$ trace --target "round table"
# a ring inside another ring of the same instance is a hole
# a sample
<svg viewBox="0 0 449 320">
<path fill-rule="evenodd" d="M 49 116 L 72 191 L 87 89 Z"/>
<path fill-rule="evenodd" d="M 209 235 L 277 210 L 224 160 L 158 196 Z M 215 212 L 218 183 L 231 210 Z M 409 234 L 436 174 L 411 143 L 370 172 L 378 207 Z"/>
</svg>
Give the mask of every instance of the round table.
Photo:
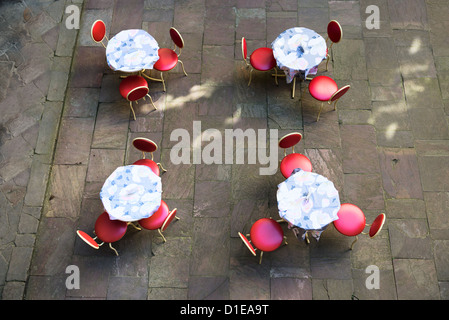
<svg viewBox="0 0 449 320">
<path fill-rule="evenodd" d="M 150 217 L 161 206 L 162 194 L 161 178 L 155 174 L 149 167 L 140 165 L 119 166 L 106 180 L 101 190 L 100 195 L 105 210 L 109 215 L 111 220 L 117 220 L 131 222 Z"/>
<path fill-rule="evenodd" d="M 117 71 L 128 72 L 136 72 L 148 69 L 152 69 L 154 65 L 159 58 L 158 52 L 159 48 L 157 41 L 149 34 L 145 31 L 140 29 L 130 29 L 121 31 L 108 41 L 106 49 L 106 56 L 107 62 L 110 68 Z"/>
<path fill-rule="evenodd" d="M 301 27 L 295 27 L 286 30 L 279 35 L 272 43 L 273 54 L 277 62 L 278 67 L 284 71 L 286 75 L 287 83 L 290 83 L 299 74 L 304 80 L 308 74 L 317 67 L 326 56 L 326 52 L 327 48 L 325 39 L 313 30 Z"/>
<path fill-rule="evenodd" d="M 330 223 L 338 219 L 338 212 L 340 208 L 340 203 L 339 194 L 333 183 L 323 176 L 316 173 L 306 171 L 299 169 L 295 169 L 290 177 L 278 185 L 277 197 L 279 216 L 291 224 L 304 230 L 303 239 L 305 238 L 307 231 L 314 231 L 313 236 L 318 240 L 321 233 Z"/>
</svg>

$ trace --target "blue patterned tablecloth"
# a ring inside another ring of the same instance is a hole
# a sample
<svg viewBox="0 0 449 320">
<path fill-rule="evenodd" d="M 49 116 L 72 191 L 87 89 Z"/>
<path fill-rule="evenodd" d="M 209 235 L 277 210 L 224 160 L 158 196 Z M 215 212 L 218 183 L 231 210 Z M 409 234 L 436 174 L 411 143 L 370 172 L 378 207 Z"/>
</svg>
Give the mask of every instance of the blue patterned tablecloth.
<svg viewBox="0 0 449 320">
<path fill-rule="evenodd" d="M 104 208 L 108 213 L 112 220 L 131 221 L 137 221 L 141 219 L 150 217 L 159 207 L 161 203 L 161 195 L 162 191 L 161 178 L 155 174 L 149 167 L 140 165 L 131 165 L 127 166 L 118 167 L 106 180 L 101 190 L 100 195 Z"/>
<path fill-rule="evenodd" d="M 296 75 L 300 75 L 304 79 L 312 70 L 316 70 L 316 68 L 326 56 L 326 50 L 327 48 L 325 39 L 313 30 L 301 27 L 294 27 L 286 30 L 279 35 L 272 43 L 273 54 L 277 62 L 278 67 L 286 72 L 287 83 L 290 83 Z"/>
<path fill-rule="evenodd" d="M 149 34 L 146 31 L 138 29 L 122 30 L 108 41 L 106 52 L 106 56 L 107 62 L 110 68 L 117 71 L 130 72 L 136 72 L 145 69 L 152 69 L 154 64 L 159 58 L 158 53 L 159 47 L 157 41 Z"/>
<path fill-rule="evenodd" d="M 292 224 L 305 230 L 319 230 L 323 228 L 333 221 L 338 219 L 338 212 L 340 208 L 340 203 L 339 194 L 333 183 L 323 176 L 316 173 L 295 169 L 296 172 L 283 182 L 278 185 L 277 197 L 279 214 L 283 219 Z"/>
</svg>

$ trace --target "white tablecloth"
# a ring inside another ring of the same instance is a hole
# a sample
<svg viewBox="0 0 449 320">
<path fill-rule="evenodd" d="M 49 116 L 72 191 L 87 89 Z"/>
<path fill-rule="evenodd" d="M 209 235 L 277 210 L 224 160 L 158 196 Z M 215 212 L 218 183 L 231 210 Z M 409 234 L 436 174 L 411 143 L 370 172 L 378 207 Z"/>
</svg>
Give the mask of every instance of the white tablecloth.
<svg viewBox="0 0 449 320">
<path fill-rule="evenodd" d="M 297 74 L 304 79 L 311 71 L 316 70 L 316 68 L 326 56 L 326 50 L 327 48 L 325 39 L 311 29 L 300 27 L 294 27 L 286 30 L 279 35 L 272 43 L 273 54 L 277 62 L 277 66 L 285 72 L 287 80 L 289 84 Z"/>
<path fill-rule="evenodd" d="M 149 34 L 146 31 L 138 29 L 131 29 L 121 31 L 108 41 L 106 52 L 106 57 L 109 67 L 114 70 L 126 72 L 136 72 L 145 69 L 152 69 L 154 64 L 159 58 L 158 53 L 159 47 L 157 41 Z"/>
<path fill-rule="evenodd" d="M 128 166 L 118 167 L 106 180 L 101 190 L 100 195 L 104 207 L 112 220 L 131 221 L 137 221 L 141 219 L 150 217 L 159 207 L 161 203 L 161 195 L 162 191 L 161 178 L 155 174 L 149 167 L 140 165 L 130 165 Z"/>
</svg>

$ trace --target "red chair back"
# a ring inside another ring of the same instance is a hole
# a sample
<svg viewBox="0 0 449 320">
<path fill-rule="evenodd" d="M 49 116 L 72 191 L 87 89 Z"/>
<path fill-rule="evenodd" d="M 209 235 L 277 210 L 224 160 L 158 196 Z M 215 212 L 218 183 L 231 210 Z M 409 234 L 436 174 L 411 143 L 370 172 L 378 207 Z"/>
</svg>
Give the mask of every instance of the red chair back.
<svg viewBox="0 0 449 320">
<path fill-rule="evenodd" d="M 332 102 L 339 99 L 340 98 L 350 89 L 350 85 L 346 85 L 335 92 L 330 99 L 331 103 Z"/>
<path fill-rule="evenodd" d="M 242 55 L 244 60 L 248 59 L 247 58 L 247 43 L 245 38 L 243 36 L 242 38 Z"/>
<path fill-rule="evenodd" d="M 369 232 L 369 236 L 372 238 L 376 236 L 381 230 L 384 224 L 386 217 L 387 216 L 383 213 L 382 213 L 378 215 L 371 225 Z"/>
<path fill-rule="evenodd" d="M 134 147 L 140 151 L 144 152 L 148 152 L 151 153 L 156 151 L 157 149 L 158 148 L 156 143 L 151 140 L 146 138 L 139 137 L 134 139 L 133 139 L 132 143 Z"/>
<path fill-rule="evenodd" d="M 168 206 L 164 200 L 161 200 L 161 204 L 157 211 L 151 216 L 150 217 L 139 220 L 139 225 L 148 230 L 156 230 L 162 227 L 163 224 L 169 214 L 169 210 Z"/>
<path fill-rule="evenodd" d="M 279 147 L 284 149 L 292 147 L 298 143 L 299 143 L 302 138 L 302 134 L 298 132 L 293 132 L 282 137 L 279 141 Z"/>
<path fill-rule="evenodd" d="M 338 213 L 338 220 L 333 221 L 334 226 L 338 231 L 344 235 L 349 236 L 356 236 L 360 234 L 364 229 L 366 224 L 366 220 L 365 216 L 363 212 L 360 208 L 353 204 L 349 203 L 343 203 Z"/>
<path fill-rule="evenodd" d="M 91 31 L 91 35 L 94 41 L 96 42 L 100 42 L 104 39 L 106 32 L 106 28 L 105 23 L 101 20 L 97 20 L 92 24 Z"/>
<path fill-rule="evenodd" d="M 166 229 L 173 220 L 175 218 L 177 211 L 177 207 L 170 212 L 164 221 L 160 229 L 161 229 L 162 232 L 166 230 Z"/>
<path fill-rule="evenodd" d="M 283 232 L 282 228 L 279 223 L 272 219 L 268 218 L 262 218 L 255 222 L 251 228 L 250 233 L 251 240 L 255 247 L 263 251 L 269 252 L 274 250 L 278 248 L 282 244 L 283 238 Z"/>
<path fill-rule="evenodd" d="M 256 252 L 254 248 L 250 242 L 242 233 L 238 232 L 239 235 L 241 239 L 244 243 L 246 246 L 254 256 L 256 256 Z"/>
<path fill-rule="evenodd" d="M 182 49 L 184 47 L 184 43 L 183 39 L 181 35 L 175 28 L 171 27 L 169 33 L 170 31 L 170 36 L 172 40 L 176 46 Z"/>
<path fill-rule="evenodd" d="M 94 248 L 95 249 L 99 249 L 99 244 L 89 235 L 83 231 L 79 230 L 77 230 L 77 235 L 86 243 L 90 246 Z"/>
<path fill-rule="evenodd" d="M 95 232 L 99 239 L 104 242 L 108 243 L 112 243 L 118 241 L 123 237 L 126 232 L 127 227 L 127 223 L 123 221 L 117 220 L 110 220 L 108 212 L 103 212 L 97 219 L 95 225 Z"/>
<path fill-rule="evenodd" d="M 340 25 L 336 20 L 331 20 L 333 21 L 330 21 L 327 27 L 327 31 L 329 38 L 332 42 L 337 43 L 341 40 L 343 33 L 343 31 Z"/>
</svg>

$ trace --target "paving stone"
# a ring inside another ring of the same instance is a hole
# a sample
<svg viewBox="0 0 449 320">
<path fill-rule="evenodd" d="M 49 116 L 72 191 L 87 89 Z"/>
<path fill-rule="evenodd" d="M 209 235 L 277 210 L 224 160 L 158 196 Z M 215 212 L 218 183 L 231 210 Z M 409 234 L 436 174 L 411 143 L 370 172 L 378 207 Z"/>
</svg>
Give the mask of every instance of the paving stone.
<svg viewBox="0 0 449 320">
<path fill-rule="evenodd" d="M 56 164 L 82 164 L 87 165 L 88 163 L 90 151 L 90 147 L 95 124 L 94 119 L 90 118 L 63 118 L 61 123 L 60 134 L 56 148 L 54 162 Z"/>
<path fill-rule="evenodd" d="M 432 237 L 435 238 L 434 235 L 438 233 L 447 233 L 446 230 L 449 229 L 449 221 L 445 211 L 447 207 L 449 198 L 449 194 L 446 192 L 424 192 L 424 198 L 426 206 L 429 225 L 429 229 L 431 230 Z"/>
<path fill-rule="evenodd" d="M 95 148 L 109 148 L 124 149 L 126 145 L 130 115 L 132 117 L 129 105 L 125 100 L 120 102 L 112 103 L 100 103 L 98 109 L 98 118 L 93 132 L 92 147 Z"/>
<path fill-rule="evenodd" d="M 379 289 L 368 289 L 366 285 L 367 277 L 369 276 L 363 268 L 363 270 L 353 269 L 353 276 L 354 296 L 361 300 L 397 300 L 397 296 L 395 280 L 395 276 L 393 270 L 380 270 L 380 278 Z"/>
<path fill-rule="evenodd" d="M 378 145 L 384 147 L 410 148 L 414 147 L 414 139 L 412 131 L 396 131 L 393 125 L 385 131 L 376 131 L 377 141 Z"/>
<path fill-rule="evenodd" d="M 434 248 L 433 246 L 435 263 L 437 273 L 437 277 L 439 281 L 447 281 L 449 278 L 449 274 L 447 269 L 445 266 L 447 265 L 449 257 L 447 253 L 447 249 L 449 244 L 449 241 L 445 240 L 438 240 L 434 241 Z"/>
<path fill-rule="evenodd" d="M 229 300 L 229 280 L 225 277 L 191 277 L 189 283 L 188 298 L 194 300 Z"/>
<path fill-rule="evenodd" d="M 353 287 L 352 280 L 345 280 L 323 279 L 312 279 L 313 295 L 313 300 L 349 300 L 354 292 Z"/>
<path fill-rule="evenodd" d="M 332 47 L 331 58 L 333 62 L 334 69 L 333 70 L 333 75 L 334 79 L 350 80 L 348 79 L 360 80 L 367 79 L 367 74 L 366 67 L 372 67 L 367 59 L 371 56 L 370 50 L 372 50 L 371 46 L 361 40 L 347 39 L 343 38 L 341 41 Z M 384 64 L 382 67 L 387 68 Z M 365 54 L 367 58 L 365 59 Z"/>
<path fill-rule="evenodd" d="M 218 218 L 197 218 L 194 220 L 193 231 L 192 256 L 190 266 L 190 275 L 214 276 L 221 276 L 227 274 L 227 270 L 229 266 L 229 250 L 230 246 L 229 241 L 229 219 L 226 217 L 220 217 Z"/>
<path fill-rule="evenodd" d="M 111 173 L 118 167 L 123 165 L 124 158 L 125 154 L 124 150 L 104 149 L 91 149 L 86 179 L 87 182 L 91 182 L 100 181 L 104 182 Z"/>
<path fill-rule="evenodd" d="M 398 100 L 394 101 L 372 101 L 372 116 L 369 120 L 369 123 L 373 125 L 377 130 L 391 132 L 392 136 L 398 131 L 407 131 L 411 130 L 407 109 L 406 102 L 403 100 Z"/>
<path fill-rule="evenodd" d="M 447 183 L 447 179 L 449 174 L 447 168 L 449 157 L 443 156 L 426 156 L 422 157 L 418 157 L 418 161 L 420 169 L 422 186 L 424 191 L 447 191 L 449 187 Z"/>
<path fill-rule="evenodd" d="M 343 157 L 343 173 L 373 173 L 379 171 L 379 165 L 376 153 L 376 143 L 374 129 L 372 126 L 356 125 L 345 125 L 340 127 L 341 129 L 341 134 Z"/>
<path fill-rule="evenodd" d="M 426 47 L 422 48 L 417 52 L 412 51 L 406 47 L 397 47 L 396 50 L 397 50 L 398 60 L 400 65 L 400 69 L 404 79 L 412 79 L 422 77 L 436 77 L 436 71 L 433 57 L 431 49 Z"/>
<path fill-rule="evenodd" d="M 327 25 L 330 21 L 329 16 L 329 10 L 326 5 L 326 7 L 307 7 L 301 8 L 298 12 L 298 21 L 300 22 L 300 26 L 304 26 L 317 32 L 326 39 L 327 37 Z"/>
<path fill-rule="evenodd" d="M 228 216 L 230 211 L 230 201 L 229 203 L 230 195 L 230 186 L 229 182 L 223 181 L 198 181 L 195 185 L 194 212 L 194 217 L 221 217 Z"/>
<path fill-rule="evenodd" d="M 97 113 L 98 104 L 100 89 L 96 88 L 68 88 L 64 105 L 63 115 L 67 117 L 95 117 Z"/>
<path fill-rule="evenodd" d="M 46 207 L 44 211 L 45 216 L 50 217 L 76 218 L 79 214 L 81 197 L 87 170 L 86 165 L 56 165 L 52 167 L 52 171 L 50 175 L 50 183 L 51 187 L 48 194 L 48 198 L 46 201 Z"/>
<path fill-rule="evenodd" d="M 275 278 L 271 280 L 271 290 L 270 295 L 272 300 L 312 300 L 312 281 L 309 279 L 303 279 L 281 278 Z"/>
<path fill-rule="evenodd" d="M 115 2 L 114 7 L 114 13 L 112 18 L 111 25 L 110 33 L 114 35 L 118 33 L 123 30 L 130 29 L 139 29 L 141 26 L 144 4 L 144 0 L 131 0 L 126 2 Z M 129 17 L 133 17 L 133 19 L 129 19 Z"/>
<path fill-rule="evenodd" d="M 147 284 L 147 279 L 144 277 L 113 277 L 109 279 L 109 286 L 107 294 L 107 300 L 146 300 L 148 287 Z"/>
<path fill-rule="evenodd" d="M 388 4 L 390 15 L 390 22 L 393 28 L 404 29 L 427 29 L 428 24 L 427 22 L 426 5 L 424 2 L 417 0 L 413 0 L 406 4 L 402 1 L 398 0 L 388 0 Z"/>
<path fill-rule="evenodd" d="M 414 150 L 409 148 L 405 149 L 398 149 L 384 148 L 379 150 L 379 160 L 382 176 L 383 186 L 387 197 L 396 198 L 403 198 L 422 199 L 423 195 L 420 180 L 417 158 Z"/>
<path fill-rule="evenodd" d="M 57 278 L 49 276 L 30 276 L 29 279 L 25 298 L 28 300 L 61 300 L 65 299 L 66 289 L 65 280 L 66 282 L 66 276 Z"/>
<path fill-rule="evenodd" d="M 91 88 L 97 88 L 101 87 L 103 71 L 107 69 L 106 64 L 104 47 L 83 47 L 81 46 L 76 48 L 73 60 L 72 71 L 69 84 L 69 87 L 84 88 L 88 87 Z"/>
<path fill-rule="evenodd" d="M 344 174 L 344 188 L 345 202 L 353 203 L 360 207 L 363 211 L 365 209 L 382 210 L 384 207 L 383 193 L 381 185 L 381 177 L 377 174 Z"/>
<path fill-rule="evenodd" d="M 155 256 L 150 259 L 149 266 L 149 288 L 158 287 L 181 288 L 188 288 L 189 272 L 189 258 L 181 256 L 182 257 L 177 257 Z"/>
<path fill-rule="evenodd" d="M 392 254 L 394 258 L 432 259 L 431 245 L 431 241 L 426 221 L 422 219 L 408 219 L 406 220 L 402 219 L 389 219 L 388 222 L 391 247 Z"/>
<path fill-rule="evenodd" d="M 253 256 L 248 251 L 247 254 L 252 256 L 245 257 L 231 258 L 230 265 L 230 274 L 229 278 L 230 298 L 232 300 L 239 300 L 244 299 L 247 297 L 251 297 L 256 300 L 262 300 L 269 299 L 270 295 L 270 288 L 269 267 L 267 263 L 258 264 L 259 258 Z"/>
<path fill-rule="evenodd" d="M 395 218 L 402 219 L 417 218 L 426 219 L 426 205 L 424 201 L 419 199 L 386 199 L 386 205 L 385 212 L 388 218 Z M 423 194 L 426 195 L 426 193 Z"/>
<path fill-rule="evenodd" d="M 421 108 L 419 109 L 413 109 L 409 110 L 410 121 L 412 129 L 415 139 L 420 140 L 443 139 L 447 139 L 449 136 L 449 131 L 446 120 L 444 116 L 444 111 L 438 108 L 426 109 Z M 432 122 L 432 126 L 427 125 Z"/>
<path fill-rule="evenodd" d="M 440 300 L 439 292 L 435 268 L 434 264 L 432 260 L 416 259 L 393 259 L 395 277 L 396 281 L 398 298 L 400 300 Z"/>
<path fill-rule="evenodd" d="M 368 69 L 373 68 L 389 69 L 393 69 L 398 66 L 398 62 L 393 39 L 389 38 L 371 38 L 364 42 L 366 55 L 366 65 Z"/>
<path fill-rule="evenodd" d="M 234 48 L 231 46 L 223 46 L 219 47 L 213 46 L 208 46 L 204 45 L 203 47 L 202 74 L 201 85 L 224 85 L 228 86 L 233 84 L 234 61 L 228 57 L 233 57 Z"/>
</svg>

